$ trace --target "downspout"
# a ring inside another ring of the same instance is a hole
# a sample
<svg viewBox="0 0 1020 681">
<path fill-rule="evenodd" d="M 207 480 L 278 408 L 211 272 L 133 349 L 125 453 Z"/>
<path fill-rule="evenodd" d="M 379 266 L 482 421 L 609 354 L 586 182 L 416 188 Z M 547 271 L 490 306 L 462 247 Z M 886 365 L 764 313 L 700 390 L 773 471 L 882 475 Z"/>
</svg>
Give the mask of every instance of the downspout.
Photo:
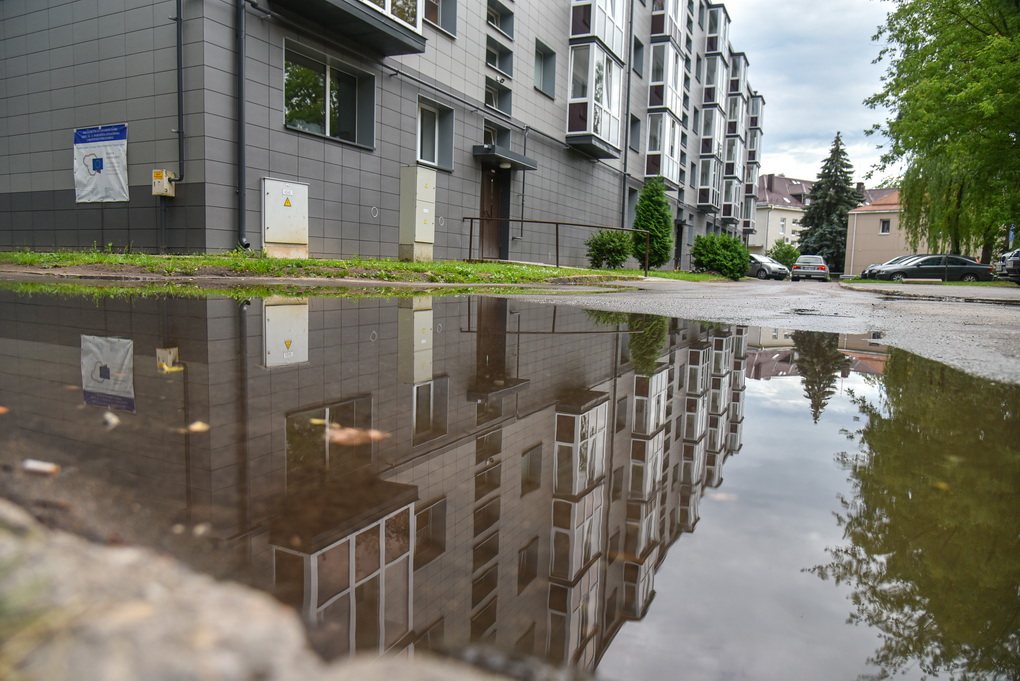
<svg viewBox="0 0 1020 681">
<path fill-rule="evenodd" d="M 178 154 L 178 174 L 169 178 L 170 183 L 182 182 L 185 178 L 185 142 L 183 76 L 183 29 L 182 0 L 176 0 L 176 16 L 172 18 L 176 24 L 176 67 L 177 89 L 177 122 Z"/>
<path fill-rule="evenodd" d="M 856 236 L 858 215 L 856 213 L 853 217 L 853 233 L 852 237 L 849 261 L 847 269 L 848 269 L 850 274 L 854 274 L 854 264 L 856 249 Z"/>
<path fill-rule="evenodd" d="M 236 181 L 237 203 L 237 239 L 240 246 L 245 249 L 251 248 L 246 233 L 246 147 L 245 88 L 246 36 L 246 0 L 237 0 L 235 25 L 236 33 L 236 61 L 237 131 L 236 166 L 237 170 Z"/>
<path fill-rule="evenodd" d="M 627 48 L 627 59 L 625 67 L 627 71 L 626 83 L 625 114 L 625 120 L 621 120 L 621 126 L 624 130 L 623 138 L 624 142 L 623 156 L 624 156 L 621 180 L 621 210 L 620 227 L 627 227 L 628 187 L 628 167 L 630 144 L 630 120 L 631 90 L 633 71 L 633 49 L 634 43 L 633 38 L 634 32 L 633 28 L 634 16 L 634 0 L 629 3 L 628 26 L 627 35 L 631 36 Z"/>
</svg>

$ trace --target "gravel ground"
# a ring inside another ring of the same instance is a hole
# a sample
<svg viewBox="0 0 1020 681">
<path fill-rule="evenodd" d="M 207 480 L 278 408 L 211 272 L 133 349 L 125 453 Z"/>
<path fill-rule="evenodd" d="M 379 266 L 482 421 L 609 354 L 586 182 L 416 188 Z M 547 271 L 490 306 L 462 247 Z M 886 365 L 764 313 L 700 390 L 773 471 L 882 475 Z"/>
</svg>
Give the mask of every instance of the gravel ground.
<svg viewBox="0 0 1020 681">
<path fill-rule="evenodd" d="M 614 311 L 645 312 L 680 318 L 743 324 L 753 326 L 853 334 L 880 333 L 884 343 L 924 356 L 988 379 L 1020 384 L 1020 286 L 1000 287 L 905 284 L 854 284 L 831 282 L 752 281 L 705 283 L 651 279 L 620 284 L 625 290 L 611 293 L 590 291 L 547 295 L 524 295 L 530 300 Z"/>
</svg>

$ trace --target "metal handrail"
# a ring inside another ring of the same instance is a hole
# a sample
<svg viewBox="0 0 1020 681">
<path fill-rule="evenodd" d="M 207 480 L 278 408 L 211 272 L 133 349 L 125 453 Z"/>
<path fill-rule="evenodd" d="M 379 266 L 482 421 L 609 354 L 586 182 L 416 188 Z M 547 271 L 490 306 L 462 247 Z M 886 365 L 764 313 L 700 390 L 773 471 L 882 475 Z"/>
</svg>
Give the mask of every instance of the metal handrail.
<svg viewBox="0 0 1020 681">
<path fill-rule="evenodd" d="M 583 223 L 515 218 L 473 217 L 463 217 L 463 221 L 470 221 L 469 230 L 469 246 L 468 259 L 471 260 L 473 256 L 474 232 L 475 220 L 479 221 L 479 232 L 482 220 L 488 220 L 504 222 L 515 222 L 523 224 L 536 224 L 555 225 L 555 266 L 560 267 L 559 243 L 560 239 L 560 226 L 580 227 L 589 229 L 625 231 L 645 234 L 645 244 L 644 275 L 648 277 L 649 269 L 650 231 L 646 230 Z M 481 237 L 479 233 L 479 259 L 484 259 L 481 253 Z"/>
</svg>

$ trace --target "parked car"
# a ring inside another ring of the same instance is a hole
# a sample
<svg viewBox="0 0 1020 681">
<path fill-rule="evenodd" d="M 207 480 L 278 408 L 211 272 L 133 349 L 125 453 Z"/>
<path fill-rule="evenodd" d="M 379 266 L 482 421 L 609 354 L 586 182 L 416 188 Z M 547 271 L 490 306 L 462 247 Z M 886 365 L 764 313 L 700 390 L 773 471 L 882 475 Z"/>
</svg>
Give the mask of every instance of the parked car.
<svg viewBox="0 0 1020 681">
<path fill-rule="evenodd" d="M 1003 254 L 996 263 L 995 272 L 996 276 L 1003 278 L 1009 278 L 1007 274 L 1007 266 L 1009 261 L 1014 258 L 1020 257 L 1020 247 Z"/>
<path fill-rule="evenodd" d="M 1012 253 L 1011 257 L 1005 262 L 1005 275 L 1003 277 L 1020 285 L 1020 248 Z"/>
<path fill-rule="evenodd" d="M 902 281 L 906 279 L 937 279 L 945 281 L 990 281 L 994 279 L 992 265 L 977 263 L 971 258 L 955 255 L 935 255 L 912 259 L 881 269 L 874 274 L 873 278 L 883 280 Z"/>
<path fill-rule="evenodd" d="M 771 278 L 779 280 L 783 280 L 790 274 L 790 270 L 786 266 L 779 262 L 768 256 L 755 254 L 750 254 L 750 260 L 749 269 L 746 276 L 751 277 L 756 277 L 763 280 Z"/>
<path fill-rule="evenodd" d="M 801 278 L 813 278 L 825 281 L 829 281 L 829 269 L 823 256 L 815 255 L 801 255 L 794 264 L 791 271 L 791 281 L 797 281 Z"/>
<path fill-rule="evenodd" d="M 910 254 L 897 256 L 881 264 L 872 264 L 866 267 L 861 273 L 860 278 L 865 279 L 875 278 L 875 274 L 885 268 L 902 263 L 916 258 L 928 256 L 932 254 Z"/>
</svg>

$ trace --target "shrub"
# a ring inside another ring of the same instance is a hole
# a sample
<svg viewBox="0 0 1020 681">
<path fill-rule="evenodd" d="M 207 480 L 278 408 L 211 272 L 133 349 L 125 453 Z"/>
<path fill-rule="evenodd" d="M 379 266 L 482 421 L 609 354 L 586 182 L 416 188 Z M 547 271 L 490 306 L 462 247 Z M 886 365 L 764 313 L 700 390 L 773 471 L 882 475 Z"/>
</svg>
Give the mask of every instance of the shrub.
<svg viewBox="0 0 1020 681">
<path fill-rule="evenodd" d="M 776 260 L 791 269 L 801 253 L 797 248 L 781 239 L 777 239 L 774 245 L 764 253 L 766 255 Z"/>
<path fill-rule="evenodd" d="M 658 268 L 670 259 L 673 249 L 672 228 L 673 220 L 666 194 L 665 184 L 660 176 L 647 181 L 642 189 L 636 207 L 636 212 L 633 229 L 649 230 L 650 235 L 648 265 L 653 268 Z M 640 233 L 632 233 L 633 246 L 632 253 L 643 268 L 645 260 L 645 235 Z"/>
<path fill-rule="evenodd" d="M 587 247 L 587 257 L 592 268 L 596 268 L 617 269 L 621 268 L 631 254 L 631 242 L 630 233 L 618 230 L 601 230 L 590 235 L 584 243 Z"/>
<path fill-rule="evenodd" d="M 698 236 L 695 240 L 691 253 L 696 265 L 716 272 L 733 280 L 738 280 L 746 275 L 749 265 L 749 252 L 742 242 L 737 238 L 724 234 L 714 235 Z"/>
</svg>

